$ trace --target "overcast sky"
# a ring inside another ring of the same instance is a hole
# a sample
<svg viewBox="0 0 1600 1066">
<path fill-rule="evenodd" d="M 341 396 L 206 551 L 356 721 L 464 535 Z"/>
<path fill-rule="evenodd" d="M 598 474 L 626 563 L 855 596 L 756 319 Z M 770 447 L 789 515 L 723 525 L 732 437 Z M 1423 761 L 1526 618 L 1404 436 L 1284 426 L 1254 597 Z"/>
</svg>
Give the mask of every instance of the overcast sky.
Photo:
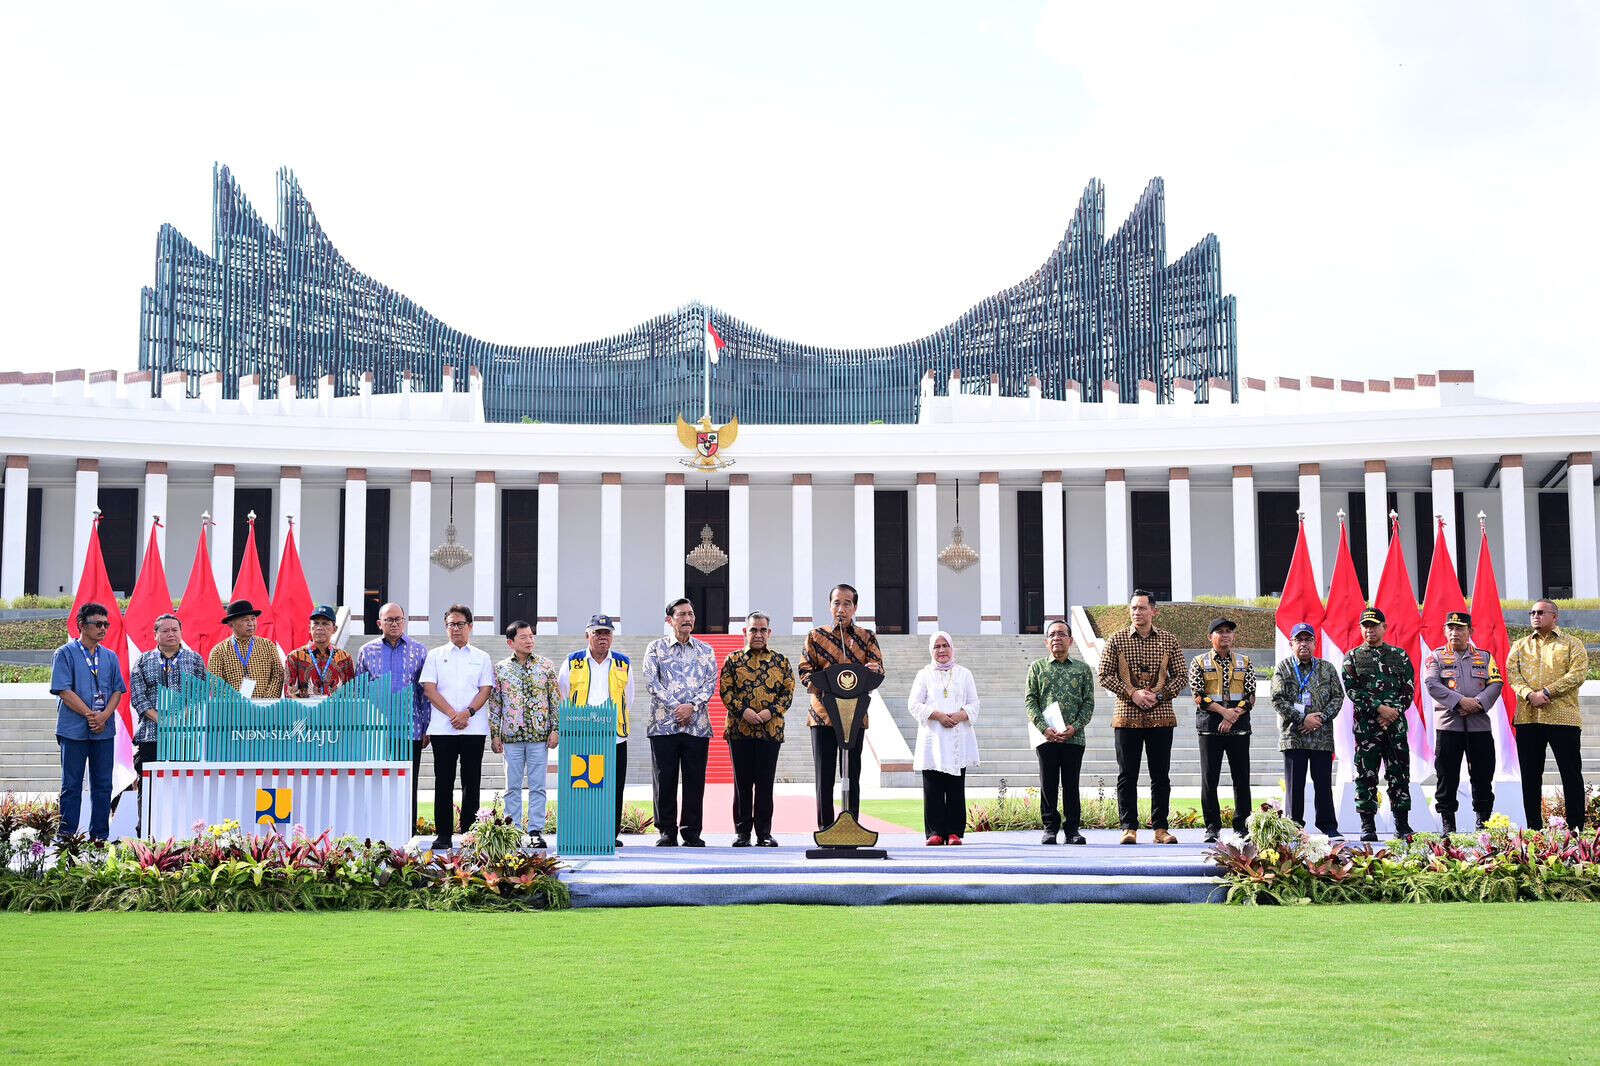
<svg viewBox="0 0 1600 1066">
<path fill-rule="evenodd" d="M 1446 367 L 1476 368 L 1481 390 L 1526 399 L 1597 392 L 1594 251 L 1600 240 L 1600 16 L 1573 3 L 1329 5 L 1033 3 L 861 5 L 669 4 L 123 4 L 7 6 L 0 18 L 1 169 L 0 369 L 135 366 L 139 287 L 152 281 L 156 230 L 166 221 L 209 248 L 212 162 L 230 164 L 263 217 L 275 220 L 275 169 L 294 168 L 328 233 L 351 262 L 473 336 L 516 345 L 594 339 L 699 298 L 781 336 L 829 346 L 875 345 L 920 336 L 1037 268 L 1057 242 L 1087 181 L 1104 179 L 1114 228 L 1153 176 L 1166 178 L 1169 260 L 1213 231 L 1221 239 L 1223 287 L 1238 298 L 1239 361 L 1243 374 L 1382 376 Z"/>
</svg>

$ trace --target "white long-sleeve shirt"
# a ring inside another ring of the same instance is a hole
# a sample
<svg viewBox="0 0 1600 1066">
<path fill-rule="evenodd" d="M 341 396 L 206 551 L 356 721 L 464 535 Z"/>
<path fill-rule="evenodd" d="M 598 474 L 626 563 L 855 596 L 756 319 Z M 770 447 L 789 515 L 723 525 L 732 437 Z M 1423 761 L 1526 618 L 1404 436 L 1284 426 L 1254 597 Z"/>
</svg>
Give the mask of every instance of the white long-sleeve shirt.
<svg viewBox="0 0 1600 1066">
<path fill-rule="evenodd" d="M 914 679 L 908 698 L 908 708 L 918 723 L 913 769 L 917 771 L 931 770 L 953 774 L 979 763 L 979 749 L 974 725 L 979 714 L 979 701 L 974 677 L 969 669 L 954 663 L 948 671 L 942 671 L 930 664 L 921 669 Z M 934 711 L 951 713 L 963 709 L 969 719 L 953 727 L 946 727 L 929 718 Z"/>
</svg>

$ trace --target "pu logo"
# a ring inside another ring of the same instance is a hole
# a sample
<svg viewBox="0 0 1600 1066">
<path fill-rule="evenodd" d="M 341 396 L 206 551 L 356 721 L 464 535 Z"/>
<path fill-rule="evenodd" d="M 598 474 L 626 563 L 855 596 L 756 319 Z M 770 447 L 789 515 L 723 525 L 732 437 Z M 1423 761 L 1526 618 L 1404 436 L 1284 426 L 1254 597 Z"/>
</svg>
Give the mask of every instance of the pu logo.
<svg viewBox="0 0 1600 1066">
<path fill-rule="evenodd" d="M 571 787 L 575 789 L 584 788 L 599 788 L 605 783 L 605 754 L 594 754 L 587 756 L 573 754 L 570 758 L 570 768 Z"/>
<path fill-rule="evenodd" d="M 264 788 L 256 790 L 256 821 L 257 825 L 279 826 L 287 824 L 292 817 L 292 788 Z"/>
</svg>

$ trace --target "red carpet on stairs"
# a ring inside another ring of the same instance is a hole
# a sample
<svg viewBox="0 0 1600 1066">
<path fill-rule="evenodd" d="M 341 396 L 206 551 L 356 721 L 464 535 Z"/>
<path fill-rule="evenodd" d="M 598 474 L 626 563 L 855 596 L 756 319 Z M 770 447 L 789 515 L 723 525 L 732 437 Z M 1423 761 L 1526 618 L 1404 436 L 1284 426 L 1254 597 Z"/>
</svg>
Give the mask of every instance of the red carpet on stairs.
<svg viewBox="0 0 1600 1066">
<path fill-rule="evenodd" d="M 719 685 L 710 702 L 709 711 L 712 733 L 706 776 L 706 784 L 732 784 L 734 779 L 732 765 L 726 742 L 722 737 L 726 716 L 726 708 L 721 699 Z M 729 654 L 744 647 L 744 637 L 738 634 L 695 634 L 698 638 L 710 645 L 716 653 L 719 674 L 724 661 Z"/>
</svg>

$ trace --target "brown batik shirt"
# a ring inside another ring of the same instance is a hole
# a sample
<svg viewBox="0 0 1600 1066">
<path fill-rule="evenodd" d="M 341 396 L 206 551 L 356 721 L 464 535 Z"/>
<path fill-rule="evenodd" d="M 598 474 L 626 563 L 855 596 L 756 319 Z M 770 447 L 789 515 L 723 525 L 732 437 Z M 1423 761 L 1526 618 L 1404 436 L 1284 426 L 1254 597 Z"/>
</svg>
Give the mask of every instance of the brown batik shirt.
<svg viewBox="0 0 1600 1066">
<path fill-rule="evenodd" d="M 1173 698 L 1183 690 L 1187 680 L 1187 669 L 1179 643 L 1173 634 L 1153 627 L 1148 636 L 1140 636 L 1137 630 L 1131 626 L 1112 635 L 1102 650 L 1098 678 L 1100 685 L 1117 698 L 1112 723 L 1114 728 L 1175 728 L 1177 723 L 1172 704 Z M 1157 695 L 1157 704 L 1147 710 L 1133 703 L 1131 696 L 1136 689 L 1149 689 Z"/>
<path fill-rule="evenodd" d="M 798 670 L 799 680 L 811 693 L 810 707 L 807 718 L 807 726 L 827 727 L 831 724 L 820 696 L 820 680 L 813 685 L 813 674 L 823 671 L 830 666 L 850 662 L 883 666 L 882 653 L 873 630 L 851 625 L 842 630 L 836 626 L 816 627 L 809 632 L 805 640 L 803 658 Z M 866 726 L 866 717 L 863 711 L 862 726 Z"/>
</svg>

